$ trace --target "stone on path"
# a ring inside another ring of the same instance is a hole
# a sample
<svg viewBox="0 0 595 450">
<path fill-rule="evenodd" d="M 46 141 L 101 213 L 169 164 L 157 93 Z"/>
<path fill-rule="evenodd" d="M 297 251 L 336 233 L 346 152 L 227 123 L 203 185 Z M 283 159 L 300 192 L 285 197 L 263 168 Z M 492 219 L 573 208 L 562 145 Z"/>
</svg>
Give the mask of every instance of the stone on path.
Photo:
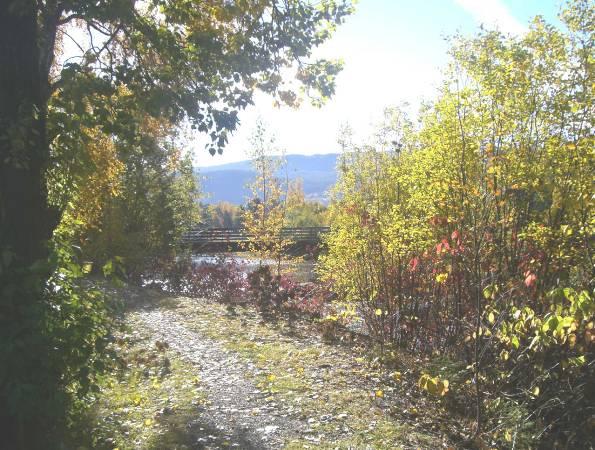
<svg viewBox="0 0 595 450">
<path fill-rule="evenodd" d="M 197 419 L 208 428 L 195 426 L 196 440 L 196 448 L 219 448 L 223 446 L 251 449 L 274 449 L 281 448 L 285 440 L 295 437 L 308 426 L 296 418 L 292 418 L 292 411 L 283 409 L 283 405 L 267 402 L 262 392 L 246 377 L 247 373 L 253 372 L 255 368 L 232 353 L 224 349 L 221 344 L 214 340 L 188 329 L 180 323 L 180 319 L 174 311 L 147 308 L 134 314 L 155 338 L 166 343 L 183 358 L 196 366 L 209 401 L 202 411 L 197 410 Z M 219 430 L 220 436 L 212 435 L 213 430 Z"/>
</svg>

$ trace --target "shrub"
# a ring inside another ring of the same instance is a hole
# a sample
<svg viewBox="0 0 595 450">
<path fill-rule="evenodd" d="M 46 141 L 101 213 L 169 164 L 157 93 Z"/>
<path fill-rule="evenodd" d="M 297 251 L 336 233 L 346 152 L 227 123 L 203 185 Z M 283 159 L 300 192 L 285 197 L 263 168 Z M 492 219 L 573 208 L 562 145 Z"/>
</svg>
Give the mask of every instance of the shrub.
<svg viewBox="0 0 595 450">
<path fill-rule="evenodd" d="M 291 290 L 291 295 L 286 307 L 299 313 L 307 315 L 314 318 L 319 318 L 324 316 L 328 311 L 333 294 L 330 290 L 330 286 L 325 283 L 316 282 L 304 283 L 297 283 L 288 276 L 286 283 L 293 283 Z"/>
<path fill-rule="evenodd" d="M 26 295 L 37 289 L 36 285 L 15 286 L 10 284 L 10 267 L 0 267 L 0 281 L 7 281 L 2 285 L 6 292 L 12 289 L 13 301 L 5 305 L 0 315 L 10 307 L 18 310 L 23 320 L 1 323 L 0 336 L 0 429 L 3 433 L 1 448 L 55 448 L 47 442 L 54 442 L 57 449 L 60 445 L 60 439 L 72 418 L 84 408 L 89 394 L 97 391 L 97 380 L 110 362 L 110 354 L 106 350 L 114 323 L 112 316 L 114 304 L 103 292 L 83 280 L 85 272 L 72 248 L 56 239 L 53 244 L 51 256 L 51 267 L 55 267 L 43 289 L 43 303 L 28 303 Z M 32 281 L 37 270 L 46 270 L 46 265 L 38 264 L 28 270 Z M 36 434 L 25 434 L 26 429 L 36 429 Z M 12 429 L 15 433 L 13 438 L 6 431 Z"/>
<path fill-rule="evenodd" d="M 536 427 L 533 444 L 589 448 L 592 434 L 594 360 L 592 311 L 594 214 L 593 177 L 594 164 L 592 119 L 586 112 L 592 110 L 594 84 L 585 82 L 592 74 L 594 8 L 586 0 L 570 1 L 561 18 L 567 29 L 563 31 L 536 19 L 523 37 L 507 37 L 495 32 L 484 32 L 472 39 L 454 39 L 451 68 L 436 100 L 422 111 L 418 129 L 398 111 L 388 111 L 390 130 L 398 139 L 388 152 L 382 145 L 348 149 L 340 165 L 341 171 L 329 211 L 332 228 L 326 239 L 329 253 L 322 258 L 321 278 L 331 282 L 342 300 L 357 307 L 374 339 L 426 354 L 441 353 L 466 363 L 466 381 L 471 386 L 476 438 L 491 439 L 489 430 L 499 425 L 497 417 L 489 417 L 487 405 L 498 398 L 511 399 L 506 408 L 527 412 Z M 433 389 L 439 384 L 430 378 L 423 381 Z"/>
<path fill-rule="evenodd" d="M 249 294 L 251 300 L 258 309 L 264 318 L 268 318 L 279 313 L 282 305 L 287 299 L 287 291 L 281 289 L 280 282 L 280 276 L 273 275 L 269 266 L 265 265 L 261 265 L 248 275 Z"/>
<path fill-rule="evenodd" d="M 182 292 L 189 295 L 211 299 L 226 304 L 233 306 L 247 302 L 246 293 L 248 285 L 245 266 L 232 259 L 227 259 L 220 257 L 213 262 L 202 262 L 199 264 L 191 266 L 183 278 L 182 287 Z"/>
<path fill-rule="evenodd" d="M 205 298 L 231 305 L 237 305 L 247 301 L 246 295 L 247 283 L 246 267 L 232 258 L 228 259 L 223 256 L 219 256 L 215 259 L 202 261 L 196 264 L 186 259 L 175 260 L 171 258 L 161 259 L 156 259 L 151 266 L 150 270 L 146 271 L 142 277 L 142 281 L 145 286 L 153 287 L 176 294 Z"/>
</svg>

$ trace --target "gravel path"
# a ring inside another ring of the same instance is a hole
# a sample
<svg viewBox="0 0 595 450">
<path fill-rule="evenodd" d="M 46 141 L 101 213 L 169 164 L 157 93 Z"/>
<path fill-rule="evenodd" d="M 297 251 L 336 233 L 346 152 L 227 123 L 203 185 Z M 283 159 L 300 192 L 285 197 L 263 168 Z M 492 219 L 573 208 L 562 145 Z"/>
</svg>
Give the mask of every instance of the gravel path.
<svg viewBox="0 0 595 450">
<path fill-rule="evenodd" d="M 144 308 L 133 314 L 156 339 L 167 342 L 171 348 L 197 367 L 202 384 L 208 396 L 209 404 L 201 408 L 200 419 L 189 425 L 189 430 L 196 439 L 196 449 L 205 449 L 229 447 L 247 449 L 280 449 L 287 438 L 294 437 L 308 425 L 299 421 L 281 404 L 276 403 L 246 378 L 245 374 L 259 372 L 256 367 L 223 348 L 218 342 L 188 329 L 181 324 L 176 312 L 169 310 Z"/>
</svg>

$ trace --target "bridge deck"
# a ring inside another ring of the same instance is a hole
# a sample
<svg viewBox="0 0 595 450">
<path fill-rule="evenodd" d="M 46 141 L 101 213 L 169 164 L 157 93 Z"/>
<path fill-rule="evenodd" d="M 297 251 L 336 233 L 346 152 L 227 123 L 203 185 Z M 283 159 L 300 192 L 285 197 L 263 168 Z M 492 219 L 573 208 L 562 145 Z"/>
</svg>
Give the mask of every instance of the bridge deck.
<svg viewBox="0 0 595 450">
<path fill-rule="evenodd" d="M 252 237 L 245 229 L 239 228 L 194 228 L 185 234 L 182 239 L 183 243 L 191 245 L 224 244 L 241 244 L 249 241 Z M 281 236 L 296 243 L 307 244 L 315 244 L 320 242 L 320 235 L 329 232 L 330 227 L 288 227 L 282 229 Z"/>
</svg>

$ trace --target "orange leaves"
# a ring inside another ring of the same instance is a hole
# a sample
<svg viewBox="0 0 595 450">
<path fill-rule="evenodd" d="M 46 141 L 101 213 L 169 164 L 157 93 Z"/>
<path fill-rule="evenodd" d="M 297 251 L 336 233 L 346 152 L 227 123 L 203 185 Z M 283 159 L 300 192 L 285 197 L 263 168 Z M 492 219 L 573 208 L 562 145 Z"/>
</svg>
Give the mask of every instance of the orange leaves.
<svg viewBox="0 0 595 450">
<path fill-rule="evenodd" d="M 102 211 L 107 199 L 118 195 L 120 187 L 120 176 L 125 167 L 118 158 L 116 149 L 112 138 L 102 133 L 97 129 L 84 130 L 90 139 L 86 149 L 92 168 L 89 173 L 84 175 L 78 185 L 78 191 L 73 193 L 69 208 L 67 212 L 67 217 L 79 223 L 85 228 L 99 227 Z"/>
<path fill-rule="evenodd" d="M 439 227 L 444 226 L 448 224 L 448 218 L 443 216 L 436 216 L 438 215 L 431 217 L 429 221 L 430 225 L 434 226 L 435 227 Z"/>
</svg>

